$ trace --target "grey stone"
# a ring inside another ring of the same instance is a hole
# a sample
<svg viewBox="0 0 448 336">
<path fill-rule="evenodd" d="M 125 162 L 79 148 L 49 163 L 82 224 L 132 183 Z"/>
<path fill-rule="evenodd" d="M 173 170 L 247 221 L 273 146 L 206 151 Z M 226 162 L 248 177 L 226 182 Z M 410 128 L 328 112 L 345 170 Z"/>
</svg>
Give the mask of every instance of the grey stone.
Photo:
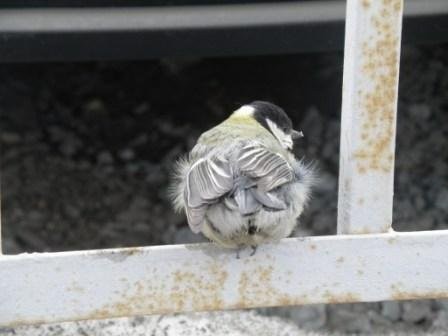
<svg viewBox="0 0 448 336">
<path fill-rule="evenodd" d="M 432 328 L 436 330 L 442 330 L 446 331 L 446 334 L 444 335 L 448 335 L 448 310 L 441 310 L 437 312 L 433 321 L 432 322 Z"/>
<path fill-rule="evenodd" d="M 395 301 L 388 301 L 382 303 L 381 312 L 382 315 L 392 321 L 396 321 L 400 319 L 401 317 L 401 307 L 399 302 Z"/>
<path fill-rule="evenodd" d="M 126 169 L 127 173 L 132 175 L 133 174 L 137 173 L 140 170 L 141 166 L 137 163 L 131 162 L 127 164 L 126 165 Z"/>
<path fill-rule="evenodd" d="M 419 119 L 427 119 L 429 118 L 431 114 L 431 110 L 429 106 L 426 104 L 413 104 L 409 106 L 409 112 L 412 117 Z"/>
<path fill-rule="evenodd" d="M 315 330 L 321 328 L 325 325 L 327 319 L 326 312 L 326 305 L 320 304 L 310 305 L 298 307 L 292 307 L 288 308 L 289 312 L 289 316 L 299 327 L 310 330 Z"/>
<path fill-rule="evenodd" d="M 328 317 L 328 324 L 325 326 L 331 330 L 335 330 L 346 333 L 368 333 L 372 331 L 371 321 L 366 313 L 355 312 L 351 310 L 349 305 L 330 306 Z"/>
<path fill-rule="evenodd" d="M 436 300 L 436 305 L 441 309 L 447 310 L 448 312 L 448 299 L 439 299 L 441 300 Z"/>
<path fill-rule="evenodd" d="M 325 122 L 319 110 L 315 106 L 311 106 L 305 114 L 305 117 L 301 124 L 301 127 L 304 134 L 304 138 L 313 143 L 319 143 L 322 141 L 322 137 L 323 129 Z"/>
<path fill-rule="evenodd" d="M 424 212 L 421 217 L 416 218 L 414 221 L 416 230 L 430 230 L 434 228 L 434 225 L 435 221 L 434 217 L 428 215 L 428 213 Z"/>
<path fill-rule="evenodd" d="M 419 301 L 409 301 L 403 302 L 402 309 L 403 307 L 402 319 L 408 322 L 417 323 L 422 321 L 426 319 L 431 319 L 431 301 L 425 300 Z"/>
<path fill-rule="evenodd" d="M 140 104 L 136 106 L 136 107 L 133 111 L 135 114 L 140 115 L 141 115 L 149 111 L 150 109 L 150 105 L 146 102 L 144 102 Z"/>
<path fill-rule="evenodd" d="M 59 148 L 61 152 L 64 156 L 69 157 L 73 156 L 77 151 L 79 147 L 79 143 L 78 145 L 77 141 L 73 141 L 73 139 L 66 139 L 65 141 L 60 144 Z"/>
<path fill-rule="evenodd" d="M 313 229 L 317 232 L 325 232 L 330 231 L 334 228 L 336 227 L 336 222 L 335 213 L 325 212 L 321 212 L 323 213 L 316 213 L 316 214 L 312 216 L 313 224 Z"/>
<path fill-rule="evenodd" d="M 413 196 L 412 199 L 413 204 L 417 210 L 422 210 L 425 208 L 426 204 L 426 203 L 423 196 L 422 195 L 422 191 L 420 190 L 418 190 L 418 195 Z"/>
<path fill-rule="evenodd" d="M 81 212 L 79 208 L 69 203 L 64 205 L 65 214 L 69 217 L 75 219 L 79 218 L 81 214 Z"/>
<path fill-rule="evenodd" d="M 328 142 L 323 145 L 323 148 L 321 153 L 324 159 L 333 160 L 335 159 L 335 153 L 338 153 L 339 151 L 338 141 L 337 143 L 335 139 L 334 142 Z"/>
<path fill-rule="evenodd" d="M 143 134 L 138 135 L 135 139 L 134 138 L 130 144 L 132 146 L 139 146 L 143 145 L 147 143 L 149 138 L 147 134 L 141 133 Z"/>
<path fill-rule="evenodd" d="M 135 156 L 135 152 L 130 148 L 126 148 L 119 152 L 118 155 L 121 159 L 127 161 L 132 160 Z"/>
<path fill-rule="evenodd" d="M 314 190 L 317 192 L 326 193 L 333 192 L 337 190 L 337 180 L 335 176 L 330 174 L 327 172 L 321 172 L 323 173 L 319 173 L 317 180 L 316 187 L 315 185 Z"/>
<path fill-rule="evenodd" d="M 86 102 L 85 106 L 84 104 L 84 109 L 89 112 L 102 112 L 106 109 L 102 100 L 97 98 L 95 98 Z"/>
<path fill-rule="evenodd" d="M 101 151 L 97 156 L 97 163 L 102 165 L 106 165 L 113 164 L 114 160 L 113 156 L 112 155 L 109 151 Z"/>
<path fill-rule="evenodd" d="M 194 243 L 205 242 L 208 240 L 202 235 L 193 233 L 189 227 L 184 227 L 175 231 L 174 236 L 174 244 L 183 244 Z"/>
<path fill-rule="evenodd" d="M 23 252 L 21 247 L 17 244 L 16 240 L 8 237 L 3 237 L 2 240 L 1 244 L 3 253 L 6 254 L 17 254 Z M 1 336 L 1 332 L 0 334 Z"/>
<path fill-rule="evenodd" d="M 448 189 L 445 188 L 445 189 L 440 190 L 438 194 L 434 205 L 438 208 L 447 212 L 448 212 Z"/>
<path fill-rule="evenodd" d="M 389 329 L 392 328 L 394 322 L 384 316 L 375 310 L 370 310 L 366 313 L 369 318 L 372 324 L 372 329 L 376 330 L 380 327 L 385 329 Z"/>
<path fill-rule="evenodd" d="M 86 170 L 90 169 L 92 165 L 89 161 L 81 159 L 77 164 L 77 168 L 81 170 Z"/>
<path fill-rule="evenodd" d="M 56 126 L 51 126 L 46 130 L 49 132 L 50 138 L 52 141 L 57 142 L 61 141 L 62 139 L 66 137 L 66 131 L 61 128 L 62 127 Z"/>
<path fill-rule="evenodd" d="M 22 138 L 20 135 L 20 134 L 12 132 L 3 131 L 1 132 L 0 133 L 0 138 L 2 143 L 11 145 L 19 143 L 22 139 Z"/>
<path fill-rule="evenodd" d="M 308 229 L 300 225 L 300 221 L 299 224 L 294 230 L 292 236 L 297 237 L 303 237 L 312 236 L 312 232 Z"/>
</svg>

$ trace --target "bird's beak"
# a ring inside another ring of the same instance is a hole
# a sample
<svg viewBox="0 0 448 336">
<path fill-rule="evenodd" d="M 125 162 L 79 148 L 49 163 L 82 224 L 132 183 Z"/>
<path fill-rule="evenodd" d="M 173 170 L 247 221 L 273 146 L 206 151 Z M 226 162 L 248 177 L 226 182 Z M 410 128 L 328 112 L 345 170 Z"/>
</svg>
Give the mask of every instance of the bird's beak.
<svg viewBox="0 0 448 336">
<path fill-rule="evenodd" d="M 293 130 L 291 136 L 293 140 L 294 140 L 304 137 L 303 133 L 304 132 L 300 131 Z"/>
</svg>

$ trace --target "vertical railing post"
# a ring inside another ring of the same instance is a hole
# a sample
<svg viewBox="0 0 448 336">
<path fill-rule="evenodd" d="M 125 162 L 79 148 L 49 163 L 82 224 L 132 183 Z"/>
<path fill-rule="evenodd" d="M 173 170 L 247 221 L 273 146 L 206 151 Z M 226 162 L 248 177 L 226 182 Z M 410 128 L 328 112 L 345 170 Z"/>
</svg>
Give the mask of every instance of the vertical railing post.
<svg viewBox="0 0 448 336">
<path fill-rule="evenodd" d="M 341 126 L 338 214 L 338 234 L 376 233 L 387 232 L 391 229 L 392 215 L 396 121 L 402 18 L 403 4 L 402 0 L 347 0 L 343 88 L 343 96 Z"/>
</svg>

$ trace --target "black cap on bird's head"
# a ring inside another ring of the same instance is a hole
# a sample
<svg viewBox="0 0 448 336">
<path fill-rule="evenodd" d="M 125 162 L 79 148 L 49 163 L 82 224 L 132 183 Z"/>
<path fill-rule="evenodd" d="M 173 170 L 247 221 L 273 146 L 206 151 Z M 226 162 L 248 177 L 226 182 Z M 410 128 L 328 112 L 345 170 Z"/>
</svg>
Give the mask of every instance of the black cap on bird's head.
<svg viewBox="0 0 448 336">
<path fill-rule="evenodd" d="M 303 133 L 293 129 L 291 120 L 282 108 L 274 104 L 263 101 L 255 101 L 247 105 L 254 109 L 253 114 L 254 119 L 256 120 L 265 128 L 280 142 L 282 146 L 288 149 L 292 149 L 294 140 L 298 138 L 303 137 Z"/>
</svg>

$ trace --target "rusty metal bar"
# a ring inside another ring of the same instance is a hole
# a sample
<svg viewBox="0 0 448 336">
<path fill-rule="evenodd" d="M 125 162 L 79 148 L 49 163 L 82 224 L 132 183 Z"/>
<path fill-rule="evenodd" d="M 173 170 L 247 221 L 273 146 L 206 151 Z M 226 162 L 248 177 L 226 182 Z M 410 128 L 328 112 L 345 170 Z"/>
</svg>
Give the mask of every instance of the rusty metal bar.
<svg viewBox="0 0 448 336">
<path fill-rule="evenodd" d="M 239 260 L 233 250 L 222 250 L 211 244 L 181 245 L 107 250 L 27 254 L 0 257 L 0 325 L 10 326 L 14 325 L 147 314 L 158 314 L 178 312 L 308 304 L 431 298 L 448 298 L 448 231 L 429 231 L 426 232 L 295 238 L 286 239 L 278 244 L 260 246 L 254 256 L 249 256 L 251 249 L 241 252 Z"/>
<path fill-rule="evenodd" d="M 338 234 L 379 233 L 391 230 L 392 214 L 396 120 L 402 14 L 403 8 L 402 0 L 347 0 L 342 116 L 341 125 L 338 218 Z"/>
</svg>

